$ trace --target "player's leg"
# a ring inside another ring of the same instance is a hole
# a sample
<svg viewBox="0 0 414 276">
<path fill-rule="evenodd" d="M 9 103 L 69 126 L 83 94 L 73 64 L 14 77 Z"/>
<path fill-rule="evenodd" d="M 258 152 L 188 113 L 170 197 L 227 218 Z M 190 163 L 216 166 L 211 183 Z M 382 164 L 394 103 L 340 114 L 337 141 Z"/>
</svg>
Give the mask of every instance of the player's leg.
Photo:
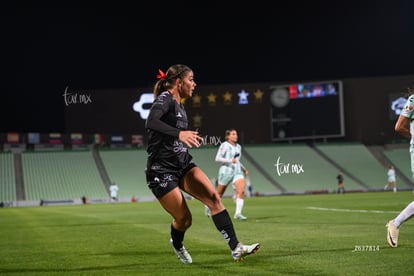
<svg viewBox="0 0 414 276">
<path fill-rule="evenodd" d="M 236 208 L 234 216 L 235 219 L 245 220 L 248 218 L 243 215 L 242 211 L 243 211 L 245 195 L 245 184 L 244 177 L 242 176 L 238 176 L 234 182 L 235 191 L 236 195 Z"/>
<path fill-rule="evenodd" d="M 398 245 L 398 241 L 399 229 L 402 224 L 414 215 L 414 201 L 413 201 L 407 205 L 397 216 L 396 218 L 388 222 L 386 226 L 387 226 L 387 240 L 388 244 L 392 247 L 397 247 Z"/>
<path fill-rule="evenodd" d="M 387 230 L 387 240 L 388 244 L 392 247 L 397 247 L 398 245 L 398 241 L 399 229 L 402 224 L 409 219 L 414 215 L 414 201 L 413 201 L 407 205 L 398 215 L 396 218 L 390 221 L 386 224 Z M 411 167 L 411 171 L 413 175 L 413 180 L 414 178 L 414 148 L 410 148 Z"/>
<path fill-rule="evenodd" d="M 184 191 L 196 198 L 209 207 L 211 211 L 212 219 L 216 227 L 228 244 L 232 252 L 233 260 L 241 260 L 243 256 L 255 253 L 261 246 L 257 243 L 250 245 L 244 245 L 238 241 L 234 227 L 230 217 L 222 202 L 221 198 L 217 191 L 212 186 L 208 178 L 200 168 L 194 167 L 186 173 L 180 186 Z"/>
<path fill-rule="evenodd" d="M 192 259 L 191 256 L 186 249 L 183 244 L 184 236 L 187 229 L 191 226 L 192 222 L 192 216 L 185 199 L 181 191 L 178 186 L 166 194 L 159 198 L 159 201 L 162 206 L 173 218 L 170 231 L 171 236 L 170 243 L 177 257 L 181 262 L 185 264 L 192 263 Z"/>
</svg>

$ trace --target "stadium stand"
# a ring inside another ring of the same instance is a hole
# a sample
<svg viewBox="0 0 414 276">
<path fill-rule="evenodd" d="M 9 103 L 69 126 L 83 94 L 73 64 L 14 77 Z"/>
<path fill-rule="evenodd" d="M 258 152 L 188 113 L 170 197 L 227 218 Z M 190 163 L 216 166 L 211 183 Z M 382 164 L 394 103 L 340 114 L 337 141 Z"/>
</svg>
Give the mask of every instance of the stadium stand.
<svg viewBox="0 0 414 276">
<path fill-rule="evenodd" d="M 196 164 L 205 172 L 212 182 L 213 186 L 218 177 L 218 172 L 220 165 L 215 159 L 217 153 L 218 147 L 210 146 L 206 146 L 198 148 L 191 148 L 189 152 L 193 157 Z M 251 184 L 253 188 L 253 194 L 257 193 L 262 194 L 274 194 L 282 192 L 276 188 L 261 172 L 257 170 L 254 164 L 250 160 L 244 147 L 244 150 L 242 154 L 241 161 L 244 166 L 248 169 L 250 178 Z M 224 196 L 232 196 L 234 192 L 233 187 L 228 187 L 225 192 Z"/>
<path fill-rule="evenodd" d="M 345 175 L 345 185 L 349 190 L 349 177 L 353 178 L 359 184 L 368 189 L 382 189 L 386 183 L 387 179 L 387 168 L 382 165 L 371 153 L 365 145 L 357 143 L 352 143 L 348 144 L 316 144 L 315 148 L 320 151 L 330 159 L 332 163 L 337 164 L 348 176 L 348 181 Z"/>
<path fill-rule="evenodd" d="M 102 149 L 98 151 L 105 167 L 109 178 L 118 185 L 119 189 L 118 194 L 120 198 L 132 198 L 133 196 L 137 197 L 138 201 L 142 198 L 153 198 L 152 192 L 151 192 L 146 183 L 145 170 L 147 158 L 147 152 L 143 149 L 130 149 Z"/>
<path fill-rule="evenodd" d="M 213 182 L 217 179 L 218 174 L 218 170 L 220 165 L 219 163 L 215 162 L 215 158 L 217 151 L 218 147 L 212 146 L 203 146 L 199 148 L 193 148 L 189 149 L 189 152 L 193 157 L 194 162 L 202 169 L 211 180 L 215 180 Z M 226 194 L 228 194 L 228 191 L 226 191 Z M 214 184 L 216 183 L 211 183 Z"/>
<path fill-rule="evenodd" d="M 15 174 L 14 167 L 13 152 L 4 152 L 0 154 L 0 202 L 9 201 L 16 201 L 16 195 Z"/>
<path fill-rule="evenodd" d="M 250 156 L 250 155 L 244 146 L 243 150 L 241 161 L 243 165 L 247 168 L 249 172 L 249 176 L 253 190 L 253 194 L 279 194 L 283 191 L 276 186 L 261 171 L 257 169 L 257 166 L 254 161 L 254 157 Z M 215 158 L 217 153 L 218 147 L 209 146 L 211 147 L 192 148 L 190 151 L 194 159 L 196 164 L 206 173 L 214 183 L 218 176 L 218 170 L 220 166 L 219 162 L 215 162 Z M 233 195 L 234 191 L 232 187 L 226 188 L 225 196 L 229 196 Z"/>
<path fill-rule="evenodd" d="M 245 149 L 255 160 L 260 165 L 262 170 L 268 175 L 272 176 L 284 189 L 284 193 L 312 193 L 336 191 L 337 186 L 336 177 L 339 169 L 316 153 L 312 148 L 305 144 L 280 144 L 278 145 L 246 146 Z M 360 185 L 351 179 L 346 179 L 345 175 L 345 185 L 346 189 L 361 189 Z"/>
<path fill-rule="evenodd" d="M 84 196 L 97 202 L 109 202 L 108 186 L 112 181 L 117 183 L 120 188 L 118 197 L 124 201 L 130 201 L 134 196 L 138 201 L 155 199 L 145 182 L 146 152 L 144 148 L 94 148 L 88 147 L 82 150 L 21 151 L 17 152 L 3 151 L 0 155 L 0 202 L 13 201 L 67 201 L 80 200 Z M 414 186 L 411 180 L 410 161 L 407 147 L 381 147 L 382 154 L 373 153 L 372 149 L 360 143 L 333 143 L 308 144 L 294 143 L 296 144 L 243 145 L 242 163 L 248 168 L 254 195 L 268 195 L 336 192 L 337 186 L 336 176 L 339 170 L 345 174 L 345 191 L 371 191 L 383 189 L 386 182 L 386 164 L 391 163 L 404 175 L 404 181 L 397 181 L 399 187 L 408 189 Z M 214 185 L 217 178 L 219 164 L 215 160 L 218 146 L 205 145 L 201 147 L 188 149 L 194 158 L 194 162 L 208 175 Z M 233 196 L 233 188 L 228 188 L 224 196 Z"/>
<path fill-rule="evenodd" d="M 393 164 L 395 168 L 399 170 L 406 178 L 410 183 L 411 181 L 411 185 L 407 185 L 405 186 L 411 187 L 413 186 L 412 181 L 413 177 L 411 172 L 411 168 L 410 164 L 411 164 L 409 151 L 407 145 L 403 145 L 405 146 L 402 148 L 395 148 L 393 147 L 385 149 L 383 151 L 384 156 L 389 160 L 389 162 Z M 402 183 L 397 179 L 397 187 L 401 187 Z"/>
<path fill-rule="evenodd" d="M 80 199 L 84 196 L 91 198 L 108 198 L 108 194 L 103 183 L 91 153 L 88 149 L 84 151 L 60 151 L 38 152 L 22 152 L 23 173 L 26 196 L 26 200 L 57 200 Z"/>
</svg>

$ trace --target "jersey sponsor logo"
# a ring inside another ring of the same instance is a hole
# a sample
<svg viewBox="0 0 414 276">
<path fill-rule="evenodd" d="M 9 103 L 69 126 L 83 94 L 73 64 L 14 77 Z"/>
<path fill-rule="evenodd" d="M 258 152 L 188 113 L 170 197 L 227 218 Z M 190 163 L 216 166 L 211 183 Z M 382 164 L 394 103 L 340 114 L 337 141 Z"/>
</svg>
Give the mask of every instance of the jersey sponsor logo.
<svg viewBox="0 0 414 276">
<path fill-rule="evenodd" d="M 167 187 L 169 182 L 173 181 L 173 176 L 170 174 L 165 174 L 164 173 L 162 182 L 159 182 L 159 186 L 163 187 L 163 188 Z"/>
<path fill-rule="evenodd" d="M 183 145 L 183 143 L 177 140 L 175 142 L 174 140 L 173 148 L 173 152 L 176 153 L 187 152 L 187 148 Z"/>
<path fill-rule="evenodd" d="M 156 171 L 160 169 L 162 167 L 159 165 L 152 165 L 151 168 L 151 170 L 155 170 Z"/>
</svg>

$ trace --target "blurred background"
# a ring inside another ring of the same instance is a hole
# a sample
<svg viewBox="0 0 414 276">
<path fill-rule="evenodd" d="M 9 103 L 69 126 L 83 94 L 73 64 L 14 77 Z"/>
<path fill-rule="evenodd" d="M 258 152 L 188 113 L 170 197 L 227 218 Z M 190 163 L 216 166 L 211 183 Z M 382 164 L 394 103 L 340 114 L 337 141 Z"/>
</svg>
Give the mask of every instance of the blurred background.
<svg viewBox="0 0 414 276">
<path fill-rule="evenodd" d="M 151 91 L 158 69 L 167 70 L 170 65 L 177 63 L 187 64 L 194 70 L 199 93 L 208 97 L 210 86 L 216 86 L 213 93 L 222 95 L 228 90 L 235 99 L 245 83 L 259 83 L 249 89 L 251 99 L 257 86 L 264 92 L 263 99 L 268 102 L 273 89 L 268 86 L 339 80 L 343 82 L 343 102 L 346 139 L 360 139 L 367 143 L 385 143 L 393 140 L 389 98 L 402 93 L 412 84 L 414 54 L 411 47 L 413 40 L 413 22 L 409 14 L 414 4 L 408 1 L 349 1 L 341 3 L 326 1 L 313 1 L 307 4 L 296 1 L 272 5 L 261 3 L 232 5 L 214 1 L 197 9 L 185 3 L 150 3 L 146 5 L 110 4 L 91 5 L 51 3 L 6 4 L 1 14 L 3 41 L 1 47 L 3 51 L 3 95 L 6 104 L 1 110 L 0 132 L 70 132 L 73 125 L 67 126 L 67 103 L 63 95 L 67 89 L 79 95 L 92 95 L 89 114 L 93 116 L 98 99 L 97 90 L 112 90 L 105 95 L 107 103 L 100 100 L 99 104 L 110 106 L 129 99 L 125 89 L 133 90 L 137 101 L 142 93 Z M 108 116 L 118 116 L 116 110 L 130 109 L 131 100 L 108 111 Z M 238 117 L 238 111 L 226 105 L 231 116 Z M 119 117 L 116 124 L 134 124 Z M 116 125 L 109 126 L 103 131 L 117 132 Z M 369 131 L 375 137 L 365 138 Z M 252 118 L 251 124 L 259 123 Z M 204 124 L 213 124 L 205 119 Z M 267 107 L 260 110 L 269 112 Z"/>
<path fill-rule="evenodd" d="M 240 143 L 247 146 L 282 146 L 300 143 L 312 148 L 320 143 L 348 143 L 362 145 L 379 164 L 372 172 L 379 175 L 391 161 L 384 158 L 384 150 L 408 147 L 408 141 L 394 133 L 394 125 L 407 96 L 408 88 L 413 87 L 414 67 L 412 1 L 352 1 L 343 2 L 324 1 L 273 3 L 261 2 L 232 4 L 215 1 L 198 4 L 182 2 L 133 4 L 113 3 L 94 5 L 74 3 L 5 3 L 0 15 L 2 34 L 2 97 L 4 104 L 0 111 L 0 144 L 2 151 L 15 154 L 5 158 L 3 176 L 12 173 L 11 179 L 2 181 L 18 185 L 4 200 L 25 199 L 24 189 L 29 177 L 23 156 L 31 151 L 50 149 L 79 149 L 144 148 L 146 140 L 144 125 L 147 113 L 152 101 L 152 87 L 159 69 L 166 71 L 171 64 L 182 63 L 194 69 L 197 88 L 193 97 L 183 102 L 190 119 L 190 128 L 199 130 L 209 147 L 223 141 L 225 128 L 235 127 L 239 133 Z M 94 155 L 93 166 L 101 164 L 95 180 L 103 195 L 112 177 L 98 157 Z M 375 189 L 384 185 L 359 179 L 357 171 L 345 176 L 354 179 L 355 189 Z M 411 179 L 409 169 L 400 167 L 400 175 L 410 189 Z M 347 170 L 347 164 L 338 164 L 331 158 L 331 175 L 339 169 Z M 267 164 L 275 161 L 278 155 L 272 151 L 263 162 Z M 258 174 L 269 180 L 272 170 L 265 173 L 258 167 Z M 257 163 L 261 153 L 257 157 L 251 149 L 251 164 Z M 408 164 L 405 156 L 393 163 Z M 291 191 L 282 185 L 275 193 Z M 300 157 L 297 163 L 305 162 L 306 157 Z M 337 154 L 350 154 L 349 149 Z M 40 170 L 32 168 L 35 176 Z M 76 198 L 84 195 L 77 192 Z"/>
</svg>

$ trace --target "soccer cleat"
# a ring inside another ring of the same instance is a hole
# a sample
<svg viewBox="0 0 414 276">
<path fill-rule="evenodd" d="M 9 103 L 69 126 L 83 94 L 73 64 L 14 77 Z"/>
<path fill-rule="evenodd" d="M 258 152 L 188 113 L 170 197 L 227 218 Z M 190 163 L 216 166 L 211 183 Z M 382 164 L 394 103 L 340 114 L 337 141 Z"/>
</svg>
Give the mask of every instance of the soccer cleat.
<svg viewBox="0 0 414 276">
<path fill-rule="evenodd" d="M 177 257 L 181 262 L 185 264 L 189 264 L 192 263 L 192 258 L 191 256 L 185 248 L 184 246 L 180 249 L 178 250 L 174 247 L 172 238 L 171 240 L 170 238 L 170 243 L 174 251 L 177 256 Z"/>
<path fill-rule="evenodd" d="M 241 220 L 247 220 L 247 217 L 246 217 L 241 214 L 235 214 L 234 217 L 234 219 Z"/>
<path fill-rule="evenodd" d="M 244 256 L 256 253 L 259 249 L 260 248 L 260 244 L 259 243 L 255 243 L 251 245 L 245 245 L 241 243 L 238 243 L 237 247 L 232 251 L 232 256 L 235 261 L 242 261 Z"/>
<path fill-rule="evenodd" d="M 390 247 L 396 247 L 398 246 L 398 242 L 399 228 L 396 227 L 393 222 L 395 221 L 391 220 L 386 224 L 387 230 L 387 241 Z"/>
<path fill-rule="evenodd" d="M 205 207 L 205 216 L 210 217 L 211 216 L 211 212 L 209 208 L 206 206 Z"/>
</svg>

